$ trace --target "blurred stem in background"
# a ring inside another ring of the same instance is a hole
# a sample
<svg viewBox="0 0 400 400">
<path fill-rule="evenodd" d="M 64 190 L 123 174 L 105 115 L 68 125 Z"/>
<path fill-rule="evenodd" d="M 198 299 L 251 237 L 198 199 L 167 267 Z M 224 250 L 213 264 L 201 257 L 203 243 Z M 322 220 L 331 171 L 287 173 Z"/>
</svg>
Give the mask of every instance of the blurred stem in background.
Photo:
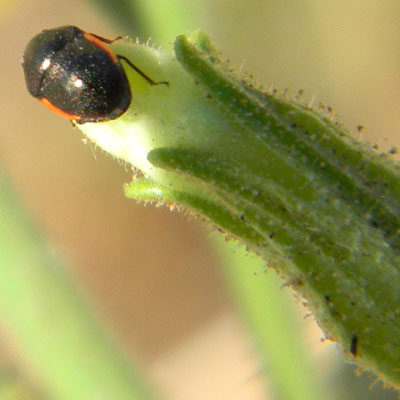
<svg viewBox="0 0 400 400">
<path fill-rule="evenodd" d="M 323 376 L 316 371 L 316 366 L 311 362 L 304 345 L 303 331 L 300 326 L 299 317 L 294 309 L 291 293 L 281 287 L 282 281 L 272 269 L 265 271 L 265 262 L 261 259 L 249 254 L 243 246 L 239 247 L 237 243 L 231 241 L 227 242 L 221 235 L 213 235 L 213 241 L 217 249 L 227 280 L 231 287 L 234 297 L 248 329 L 253 337 L 257 356 L 260 363 L 260 374 L 265 374 L 274 395 L 273 399 L 313 400 L 330 398 L 322 388 Z"/>
<path fill-rule="evenodd" d="M 15 342 L 15 347 L 32 375 L 43 385 L 43 392 L 52 399 L 63 400 L 85 400 L 99 398 L 125 400 L 153 398 L 145 386 L 142 379 L 137 376 L 129 362 L 112 342 L 96 319 L 93 311 L 66 274 L 64 267 L 51 248 L 46 244 L 25 213 L 1 170 L 0 178 L 0 310 L 2 329 L 10 339 Z"/>
<path fill-rule="evenodd" d="M 144 1 L 120 0 L 113 1 L 105 0 L 93 0 L 94 4 L 102 9 L 106 17 L 113 20 L 119 33 L 123 32 L 128 35 L 134 40 L 138 35 L 142 41 L 150 38 L 158 44 L 162 43 L 169 40 L 171 41 L 178 35 L 184 32 L 193 30 L 196 26 L 196 15 L 206 12 L 205 7 L 207 3 L 195 0 L 189 3 L 181 0 L 176 0 L 172 1 L 168 0 Z"/>
</svg>

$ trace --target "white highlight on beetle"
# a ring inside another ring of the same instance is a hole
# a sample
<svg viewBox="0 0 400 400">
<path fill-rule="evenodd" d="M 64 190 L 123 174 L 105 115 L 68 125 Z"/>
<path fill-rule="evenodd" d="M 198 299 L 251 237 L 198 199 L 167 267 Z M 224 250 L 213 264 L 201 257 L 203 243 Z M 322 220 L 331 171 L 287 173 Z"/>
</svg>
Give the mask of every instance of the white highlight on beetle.
<svg viewBox="0 0 400 400">
<path fill-rule="evenodd" d="M 77 88 L 79 88 L 83 86 L 83 83 L 82 79 L 75 77 L 77 78 L 73 81 L 73 85 Z"/>
<path fill-rule="evenodd" d="M 51 61 L 50 58 L 45 58 L 42 62 L 40 66 L 40 70 L 44 71 L 48 69 L 51 65 Z"/>
</svg>

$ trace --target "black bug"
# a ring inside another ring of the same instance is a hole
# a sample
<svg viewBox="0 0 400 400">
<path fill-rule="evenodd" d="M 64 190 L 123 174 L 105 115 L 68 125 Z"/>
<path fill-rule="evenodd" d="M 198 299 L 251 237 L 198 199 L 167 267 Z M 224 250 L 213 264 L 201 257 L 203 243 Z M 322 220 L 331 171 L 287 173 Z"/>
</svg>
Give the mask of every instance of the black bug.
<svg viewBox="0 0 400 400">
<path fill-rule="evenodd" d="M 94 34 L 86 32 L 75 26 L 66 26 L 42 31 L 29 42 L 24 52 L 23 59 L 23 66 L 27 88 L 30 94 L 51 110 L 78 123 L 107 121 L 117 118 L 127 110 L 131 102 L 131 91 L 129 83 L 120 61 L 123 60 L 151 85 L 168 84 L 168 82 L 155 82 L 125 57 L 121 55 L 115 55 L 106 45 L 114 42 L 122 37 L 110 40 Z"/>
</svg>

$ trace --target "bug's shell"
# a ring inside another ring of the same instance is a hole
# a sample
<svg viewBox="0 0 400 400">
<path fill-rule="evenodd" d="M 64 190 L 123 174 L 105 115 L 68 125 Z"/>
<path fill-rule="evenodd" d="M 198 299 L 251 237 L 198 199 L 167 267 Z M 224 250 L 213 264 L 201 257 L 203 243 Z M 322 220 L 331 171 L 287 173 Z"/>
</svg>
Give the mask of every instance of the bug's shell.
<svg viewBox="0 0 400 400">
<path fill-rule="evenodd" d="M 128 80 L 119 60 L 103 42 L 96 37 L 74 26 L 66 26 L 42 31 L 29 42 L 24 52 L 23 59 L 23 66 L 27 88 L 31 95 L 35 97 L 53 111 L 79 123 L 104 121 L 117 118 L 127 110 L 131 101 L 131 92 Z"/>
</svg>

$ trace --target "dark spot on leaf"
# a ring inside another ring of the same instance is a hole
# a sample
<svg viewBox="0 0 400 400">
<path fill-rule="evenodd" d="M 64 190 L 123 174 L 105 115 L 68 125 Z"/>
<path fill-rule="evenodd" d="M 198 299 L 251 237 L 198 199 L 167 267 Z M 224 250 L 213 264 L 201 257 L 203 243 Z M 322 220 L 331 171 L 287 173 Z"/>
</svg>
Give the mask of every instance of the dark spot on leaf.
<svg viewBox="0 0 400 400">
<path fill-rule="evenodd" d="M 353 334 L 351 339 L 350 348 L 350 353 L 355 357 L 357 357 L 358 353 L 358 336 L 355 334 Z"/>
</svg>

